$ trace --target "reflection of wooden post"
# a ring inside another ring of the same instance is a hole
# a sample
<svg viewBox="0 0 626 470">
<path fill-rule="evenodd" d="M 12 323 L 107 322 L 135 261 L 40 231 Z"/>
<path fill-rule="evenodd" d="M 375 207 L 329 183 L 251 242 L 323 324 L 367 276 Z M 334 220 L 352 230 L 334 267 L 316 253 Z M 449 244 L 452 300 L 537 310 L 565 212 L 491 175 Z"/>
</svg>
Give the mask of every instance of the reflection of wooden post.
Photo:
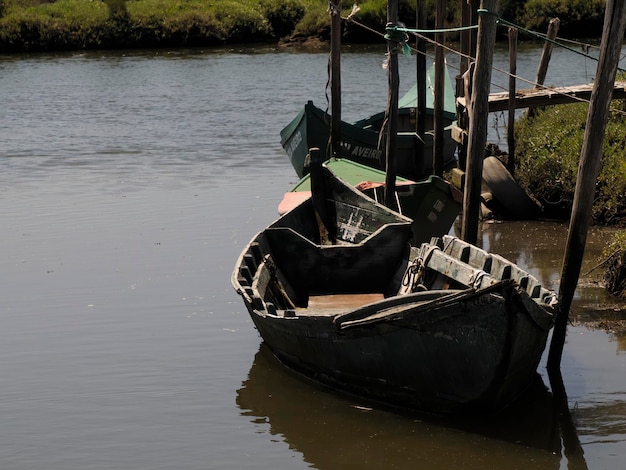
<svg viewBox="0 0 626 470">
<path fill-rule="evenodd" d="M 569 312 L 578 281 L 586 242 L 587 232 L 590 224 L 597 176 L 599 171 L 602 147 L 622 44 L 626 20 L 626 3 L 622 0 L 607 0 L 600 55 L 586 123 L 584 138 L 579 165 L 573 206 L 566 245 L 560 282 L 558 311 L 547 363 L 548 369 L 559 369 L 566 334 Z"/>
<path fill-rule="evenodd" d="M 560 20 L 557 18 L 553 18 L 549 23 L 547 34 L 539 64 L 535 81 L 535 89 L 541 88 L 544 85 L 551 56 L 554 46 L 553 42 L 557 36 L 560 24 Z M 534 107 L 529 110 L 529 115 L 533 116 L 535 113 Z"/>
<path fill-rule="evenodd" d="M 515 166 L 515 138 L 514 134 L 515 124 L 515 112 L 516 108 L 515 104 L 516 98 L 516 80 L 517 66 L 516 68 L 517 44 L 518 32 L 516 28 L 509 28 L 508 32 L 509 36 L 509 99 L 508 122 L 507 134 L 508 156 L 507 168 L 510 174 L 514 176 Z"/>
<path fill-rule="evenodd" d="M 443 45 L 445 40 L 445 34 L 439 31 L 435 36 L 435 73 L 434 96 L 434 131 L 433 154 L 433 172 L 436 176 L 443 177 L 443 165 L 444 159 L 443 155 L 444 149 L 443 115 L 445 82 L 445 57 Z M 436 30 L 442 30 L 445 26 L 446 0 L 437 0 L 436 9 Z"/>
<path fill-rule="evenodd" d="M 462 238 L 466 241 L 477 244 L 482 179 L 483 161 L 486 146 L 489 106 L 489 98 L 493 57 L 493 52 L 495 44 L 497 20 L 496 7 L 496 0 L 481 0 L 481 11 L 479 15 L 478 46 L 475 69 L 473 78 L 469 125 L 468 150 L 466 169 L 466 177 L 463 206 Z"/>
<path fill-rule="evenodd" d="M 340 65 L 341 27 L 341 0 L 333 0 L 330 5 L 331 23 L 331 142 L 331 156 L 335 157 L 340 155 L 341 139 L 341 88 Z"/>
<path fill-rule="evenodd" d="M 562 444 L 565 457 L 567 458 L 568 468 L 573 469 L 587 469 L 589 468 L 585 460 L 584 453 L 569 407 L 567 395 L 560 370 L 550 370 L 548 374 L 553 398 L 553 414 L 556 418 L 555 422 L 559 424 Z"/>
<path fill-rule="evenodd" d="M 396 140 L 398 121 L 398 95 L 399 83 L 398 60 L 397 50 L 398 46 L 397 40 L 392 37 L 388 41 L 388 54 L 389 66 L 388 71 L 389 89 L 386 113 L 387 127 L 386 155 L 387 153 L 385 189 L 385 205 L 390 208 L 396 210 L 395 185 L 397 169 L 397 138 Z M 387 4 L 387 17 L 388 25 L 396 25 L 398 20 L 398 0 L 389 0 Z"/>
</svg>

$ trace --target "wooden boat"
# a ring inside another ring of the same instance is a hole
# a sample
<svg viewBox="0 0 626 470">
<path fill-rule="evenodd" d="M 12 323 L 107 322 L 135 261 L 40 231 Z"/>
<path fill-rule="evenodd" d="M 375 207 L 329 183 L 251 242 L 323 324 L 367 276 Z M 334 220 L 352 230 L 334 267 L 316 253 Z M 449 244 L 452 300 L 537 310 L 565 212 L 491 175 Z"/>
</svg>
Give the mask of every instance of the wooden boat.
<svg viewBox="0 0 626 470">
<path fill-rule="evenodd" d="M 330 115 L 314 105 L 312 101 L 308 101 L 298 114 L 281 132 L 281 143 L 299 177 L 303 177 L 308 171 L 306 158 L 310 148 L 320 148 L 328 156 L 331 121 Z M 433 173 L 432 157 L 434 136 L 432 130 L 426 133 L 424 143 L 424 158 L 420 159 L 417 155 L 417 147 L 420 137 L 415 131 L 415 121 L 417 102 L 417 86 L 414 86 L 399 102 L 397 144 L 398 149 L 397 162 L 397 174 L 410 179 L 417 180 L 425 178 Z M 386 163 L 384 140 L 379 137 L 385 113 L 381 112 L 352 124 L 341 121 L 341 147 L 339 156 L 376 169 L 384 170 Z M 456 143 L 452 137 L 452 128 L 456 119 L 454 93 L 448 74 L 446 72 L 446 84 L 444 114 L 444 167 L 451 168 L 456 164 Z M 433 86 L 428 86 L 431 93 L 427 93 L 427 129 L 433 129 Z M 434 69 L 429 72 L 430 81 L 434 81 Z"/>
<path fill-rule="evenodd" d="M 510 404 L 531 386 L 554 319 L 555 294 L 541 286 L 537 279 L 509 261 L 450 236 L 410 249 L 411 220 L 385 207 L 334 176 L 328 168 L 312 166 L 313 195 L 258 234 L 247 244 L 236 263 L 231 280 L 265 343 L 285 366 L 335 389 L 386 404 L 440 414 L 457 414 L 500 410 Z"/>
<path fill-rule="evenodd" d="M 452 184 L 436 176 L 432 175 L 425 179 L 417 182 L 400 177 L 396 178 L 396 201 L 400 212 L 412 219 L 412 232 L 411 243 L 415 246 L 427 241 L 433 237 L 447 234 L 451 228 L 462 208 L 462 193 Z M 338 159 L 332 158 L 323 163 L 332 173 L 343 181 L 355 187 L 378 202 L 384 200 L 385 178 L 385 172 L 345 159 Z M 311 196 L 311 179 L 308 173 L 289 191 L 284 196 L 278 207 L 278 211 L 281 216 L 306 199 Z"/>
</svg>

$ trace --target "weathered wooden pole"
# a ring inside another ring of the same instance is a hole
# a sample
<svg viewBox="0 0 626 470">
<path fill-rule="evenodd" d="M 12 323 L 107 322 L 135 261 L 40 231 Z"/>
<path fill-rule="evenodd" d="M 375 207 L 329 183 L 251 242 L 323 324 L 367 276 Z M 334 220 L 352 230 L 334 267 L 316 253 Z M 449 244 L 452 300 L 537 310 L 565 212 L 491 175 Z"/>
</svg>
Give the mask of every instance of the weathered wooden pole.
<svg viewBox="0 0 626 470">
<path fill-rule="evenodd" d="M 417 51 L 416 60 L 416 73 L 417 95 L 416 132 L 419 137 L 416 148 L 417 157 L 416 161 L 423 162 L 425 157 L 424 142 L 426 131 L 426 88 L 427 80 L 426 41 L 420 34 L 416 38 L 416 47 Z M 426 0 L 417 0 L 416 7 L 416 21 L 417 29 L 426 30 Z"/>
<path fill-rule="evenodd" d="M 385 199 L 385 205 L 392 209 L 397 209 L 395 194 L 395 188 L 397 169 L 397 139 L 396 139 L 398 123 L 398 92 L 399 86 L 398 53 L 397 55 L 398 42 L 393 33 L 388 32 L 388 74 L 389 88 L 386 112 L 387 129 L 386 150 L 387 159 L 386 164 Z M 393 26 L 397 25 L 398 17 L 398 0 L 389 0 L 387 4 L 387 22 L 388 26 Z"/>
<path fill-rule="evenodd" d="M 541 88 L 544 84 L 552 52 L 554 48 L 554 40 L 556 39 L 560 25 L 560 21 L 557 17 L 550 20 L 539 64 L 535 81 L 535 89 Z M 535 109 L 531 107 L 528 111 L 531 116 L 535 114 Z"/>
<path fill-rule="evenodd" d="M 535 88 L 537 88 L 544 84 L 552 52 L 554 48 L 554 40 L 556 39 L 560 25 L 560 21 L 557 17 L 550 20 L 547 32 L 547 38 L 544 44 L 538 68 L 535 82 L 536 82 Z"/>
<path fill-rule="evenodd" d="M 467 29 L 461 32 L 460 37 L 460 48 L 462 55 L 460 61 L 460 75 L 462 75 L 469 69 L 470 63 L 473 60 L 469 57 L 475 57 L 476 47 L 476 36 L 474 30 Z M 461 21 L 463 27 L 471 26 L 476 24 L 476 8 L 477 0 L 463 0 L 461 7 Z"/>
<path fill-rule="evenodd" d="M 548 370 L 558 370 L 560 366 L 570 308 L 579 277 L 586 241 L 588 228 L 590 224 L 597 176 L 599 171 L 602 147 L 622 44 L 626 20 L 626 2 L 622 0 L 607 0 L 600 55 L 586 123 L 584 138 L 579 165 L 572 213 L 565 250 L 560 283 L 558 311 L 547 363 Z"/>
<path fill-rule="evenodd" d="M 469 57 L 471 49 L 471 30 L 465 29 L 460 34 L 460 50 L 461 54 L 460 61 L 460 70 L 459 75 L 462 76 L 469 68 L 470 59 Z M 463 1 L 461 5 L 461 26 L 465 28 L 471 25 L 471 3 L 468 1 Z"/>
<path fill-rule="evenodd" d="M 443 115 L 445 86 L 445 55 L 443 46 L 445 39 L 445 35 L 442 31 L 435 34 L 435 73 L 434 96 L 434 128 L 433 157 L 433 172 L 436 176 L 443 177 L 444 154 L 444 136 Z M 436 7 L 436 24 L 435 29 L 441 31 L 445 27 L 446 5 L 446 0 L 437 0 Z"/>
<path fill-rule="evenodd" d="M 466 99 L 468 104 L 471 94 L 471 87 L 468 87 L 469 82 L 467 79 L 471 73 L 469 70 L 475 57 L 475 37 L 473 29 L 465 29 L 461 32 L 460 39 L 460 48 L 461 54 L 459 75 L 456 78 L 456 87 L 455 94 L 457 98 L 461 97 Z M 469 127 L 468 120 L 468 109 L 457 104 L 456 108 L 457 116 L 457 123 L 460 130 L 456 138 L 458 143 L 459 168 L 466 168 L 467 144 L 467 132 Z M 474 25 L 475 16 L 474 11 L 473 0 L 467 0 L 462 2 L 461 6 L 462 22 L 462 27 L 467 28 Z"/>
<path fill-rule="evenodd" d="M 341 0 L 331 0 L 329 6 L 331 18 L 331 73 L 330 77 L 331 85 L 331 138 L 330 142 L 331 152 L 331 156 L 335 157 L 340 155 L 341 141 L 341 76 L 340 72 L 341 48 Z"/>
<path fill-rule="evenodd" d="M 497 23 L 496 0 L 482 0 L 478 24 L 478 47 L 473 78 L 473 88 L 469 113 L 469 128 L 465 186 L 463 206 L 462 237 L 465 241 L 477 244 L 483 164 L 486 144 L 489 107 L 489 97 Z"/>
<path fill-rule="evenodd" d="M 507 133 L 508 155 L 507 168 L 510 174 L 514 176 L 515 168 L 515 122 L 516 100 L 516 85 L 517 63 L 517 51 L 518 29 L 510 27 L 508 30 L 509 42 L 509 101 L 508 118 Z"/>
</svg>

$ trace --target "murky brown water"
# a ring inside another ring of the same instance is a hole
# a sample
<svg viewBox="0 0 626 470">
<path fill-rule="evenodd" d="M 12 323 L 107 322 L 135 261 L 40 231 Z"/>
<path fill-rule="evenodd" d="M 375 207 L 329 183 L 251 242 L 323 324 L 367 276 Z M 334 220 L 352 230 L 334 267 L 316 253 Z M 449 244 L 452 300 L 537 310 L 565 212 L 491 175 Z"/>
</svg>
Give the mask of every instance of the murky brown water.
<svg viewBox="0 0 626 470">
<path fill-rule="evenodd" d="M 2 224 L 0 287 L 0 467 L 21 470 L 268 468 L 618 468 L 626 450 L 626 340 L 601 324 L 622 315 L 622 306 L 608 298 L 597 284 L 597 272 L 585 277 L 576 300 L 563 360 L 563 376 L 573 420 L 557 420 L 543 367 L 534 400 L 503 420 L 480 423 L 443 423 L 371 408 L 298 380 L 282 369 L 265 351 L 241 303 L 229 284 L 235 258 L 251 236 L 275 218 L 277 202 L 296 177 L 279 145 L 279 131 L 309 98 L 324 106 L 326 54 L 247 48 L 241 50 L 108 53 L 0 57 L 0 217 Z M 483 225 L 482 245 L 518 262 L 548 284 L 557 287 L 566 226 L 559 223 L 506 223 Z M 386 87 L 383 49 L 363 49 L 344 53 L 344 114 L 349 121 L 384 108 Z M 589 78 L 584 65 L 556 52 L 554 76 Z M 584 270 L 594 267 L 611 231 L 593 230 Z M 530 77 L 534 75 L 537 49 L 520 53 Z M 400 87 L 410 87 L 412 62 L 400 63 L 408 71 Z"/>
</svg>

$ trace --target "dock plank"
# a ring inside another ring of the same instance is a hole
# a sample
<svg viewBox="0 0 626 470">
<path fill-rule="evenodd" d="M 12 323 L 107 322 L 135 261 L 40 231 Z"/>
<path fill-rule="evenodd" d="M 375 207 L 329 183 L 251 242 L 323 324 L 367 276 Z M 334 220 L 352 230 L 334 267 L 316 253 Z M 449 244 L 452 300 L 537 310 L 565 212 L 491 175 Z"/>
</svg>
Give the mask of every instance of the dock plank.
<svg viewBox="0 0 626 470">
<path fill-rule="evenodd" d="M 539 107 L 571 103 L 575 102 L 581 99 L 589 100 L 593 89 L 593 83 L 580 85 L 560 87 L 553 87 L 537 89 L 527 89 L 517 90 L 516 94 L 515 105 L 516 109 Z M 489 112 L 496 112 L 508 110 L 509 104 L 509 92 L 491 93 L 489 99 Z M 614 86 L 613 99 L 621 99 L 626 98 L 626 81 L 616 81 Z M 460 96 L 457 100 L 457 104 L 463 108 L 466 108 L 466 99 Z"/>
</svg>

